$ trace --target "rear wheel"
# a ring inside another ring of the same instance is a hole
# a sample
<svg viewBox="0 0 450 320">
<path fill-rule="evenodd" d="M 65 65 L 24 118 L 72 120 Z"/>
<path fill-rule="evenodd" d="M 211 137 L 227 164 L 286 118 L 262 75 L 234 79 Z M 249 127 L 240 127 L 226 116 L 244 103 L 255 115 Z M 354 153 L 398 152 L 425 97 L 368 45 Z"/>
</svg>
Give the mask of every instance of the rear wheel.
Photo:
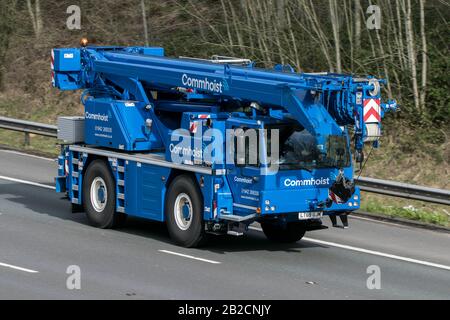
<svg viewBox="0 0 450 320">
<path fill-rule="evenodd" d="M 180 175 L 173 180 L 167 191 L 165 210 L 165 217 L 169 233 L 172 239 L 179 245 L 186 247 L 195 247 L 201 244 L 205 236 L 205 230 L 202 211 L 203 205 L 203 201 L 196 182 L 190 175 Z"/>
<path fill-rule="evenodd" d="M 115 192 L 115 182 L 113 177 L 106 162 L 102 160 L 95 160 L 88 167 L 84 176 L 83 189 L 83 193 L 84 199 L 83 204 L 90 224 L 96 227 L 106 229 L 121 226 L 125 221 L 126 215 L 122 213 L 116 213 L 115 208 L 116 197 Z"/>
<path fill-rule="evenodd" d="M 264 233 L 268 239 L 275 242 L 288 243 L 293 243 L 298 241 L 302 239 L 305 234 L 306 230 L 306 226 L 304 224 L 297 222 L 289 222 L 284 226 L 273 223 L 266 222 L 262 222 L 261 226 Z"/>
</svg>

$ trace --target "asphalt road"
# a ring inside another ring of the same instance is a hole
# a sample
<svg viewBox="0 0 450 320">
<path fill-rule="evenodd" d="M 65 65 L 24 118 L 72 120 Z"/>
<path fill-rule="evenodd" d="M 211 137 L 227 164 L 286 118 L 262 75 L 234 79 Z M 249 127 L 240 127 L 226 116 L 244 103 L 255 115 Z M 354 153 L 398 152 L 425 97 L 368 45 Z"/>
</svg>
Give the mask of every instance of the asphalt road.
<svg viewBox="0 0 450 320">
<path fill-rule="evenodd" d="M 305 239 L 294 245 L 283 245 L 270 243 L 259 230 L 257 224 L 244 238 L 214 237 L 204 249 L 185 249 L 173 245 L 163 225 L 138 219 L 130 219 L 126 227 L 119 230 L 100 230 L 89 226 L 83 213 L 72 214 L 69 202 L 51 189 L 56 171 L 56 162 L 0 150 L 0 299 L 308 299 L 450 299 L 450 234 L 354 218 L 350 219 L 350 230 L 332 229 L 308 233 Z M 77 265 L 81 272 L 81 289 L 69 290 L 67 286 L 67 267 Z M 368 266 L 380 267 L 381 289 L 367 289 Z"/>
</svg>

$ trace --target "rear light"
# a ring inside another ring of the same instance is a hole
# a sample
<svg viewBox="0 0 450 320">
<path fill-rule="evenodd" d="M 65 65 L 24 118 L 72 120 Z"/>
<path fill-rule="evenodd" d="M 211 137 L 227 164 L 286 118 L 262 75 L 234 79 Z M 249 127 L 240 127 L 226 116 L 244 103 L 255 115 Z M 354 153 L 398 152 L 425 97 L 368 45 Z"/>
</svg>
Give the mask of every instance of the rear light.
<svg viewBox="0 0 450 320">
<path fill-rule="evenodd" d="M 212 211 L 215 219 L 217 215 L 217 201 L 215 200 L 213 200 L 213 204 L 212 207 L 213 211 Z"/>
</svg>

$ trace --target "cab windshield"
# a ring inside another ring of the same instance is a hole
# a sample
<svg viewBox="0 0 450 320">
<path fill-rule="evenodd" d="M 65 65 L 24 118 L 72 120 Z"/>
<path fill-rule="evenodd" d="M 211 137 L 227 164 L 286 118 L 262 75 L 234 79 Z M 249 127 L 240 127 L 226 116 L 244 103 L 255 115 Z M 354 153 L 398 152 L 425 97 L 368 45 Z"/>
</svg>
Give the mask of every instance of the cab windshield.
<svg viewBox="0 0 450 320">
<path fill-rule="evenodd" d="M 350 166 L 350 154 L 346 136 L 329 136 L 326 147 L 326 154 L 319 152 L 315 139 L 307 130 L 298 127 L 284 126 L 270 129 L 279 129 L 279 142 L 280 146 L 278 166 L 282 170 L 296 170 L 303 169 L 310 170 L 322 168 L 342 168 Z M 269 134 L 269 145 L 271 143 Z M 268 150 L 271 150 L 269 146 Z"/>
</svg>

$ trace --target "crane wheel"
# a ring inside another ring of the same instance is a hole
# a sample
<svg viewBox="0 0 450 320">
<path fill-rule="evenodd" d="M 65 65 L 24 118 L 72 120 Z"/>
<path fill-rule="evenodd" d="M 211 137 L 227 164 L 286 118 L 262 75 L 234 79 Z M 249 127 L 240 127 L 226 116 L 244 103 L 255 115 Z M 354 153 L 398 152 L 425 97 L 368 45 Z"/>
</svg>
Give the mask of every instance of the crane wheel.
<svg viewBox="0 0 450 320">
<path fill-rule="evenodd" d="M 188 175 L 180 175 L 175 178 L 170 185 L 166 193 L 165 216 L 167 227 L 170 235 L 174 242 L 181 246 L 188 247 L 196 247 L 203 243 L 205 236 L 205 227 L 203 219 L 203 200 L 199 189 L 197 183 L 194 178 Z"/>
<path fill-rule="evenodd" d="M 116 199 L 116 195 L 115 182 L 113 177 L 106 162 L 102 160 L 96 160 L 89 164 L 89 165 L 84 176 L 83 185 L 84 208 L 89 221 L 92 226 L 104 229 L 117 227 L 125 223 L 126 215 L 122 213 L 116 213 L 115 209 Z"/>
</svg>

